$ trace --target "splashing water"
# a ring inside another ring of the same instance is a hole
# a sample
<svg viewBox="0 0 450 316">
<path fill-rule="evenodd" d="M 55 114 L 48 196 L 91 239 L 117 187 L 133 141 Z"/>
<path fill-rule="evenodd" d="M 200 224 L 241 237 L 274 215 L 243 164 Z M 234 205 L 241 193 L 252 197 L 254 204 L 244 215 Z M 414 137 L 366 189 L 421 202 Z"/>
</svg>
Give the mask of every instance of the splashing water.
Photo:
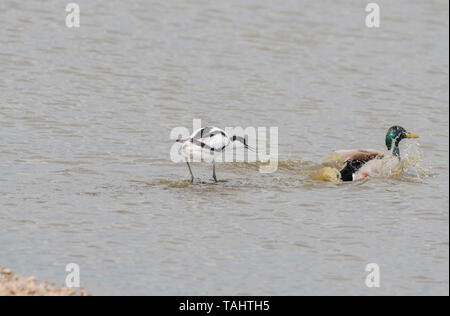
<svg viewBox="0 0 450 316">
<path fill-rule="evenodd" d="M 345 163 L 345 159 L 342 155 L 335 153 L 322 159 L 321 164 L 322 168 L 318 170 L 313 173 L 311 178 L 316 181 L 335 182 L 340 182 L 340 171 Z"/>
<path fill-rule="evenodd" d="M 325 182 L 337 183 L 341 181 L 340 170 L 345 166 L 345 157 L 334 152 L 317 163 L 301 160 L 292 160 L 290 159 L 278 161 L 278 170 L 272 174 L 261 175 L 266 186 L 271 185 L 285 187 L 318 181 Z M 392 164 L 392 156 L 388 156 L 380 160 L 379 168 L 379 172 L 375 172 L 369 177 L 382 179 L 391 178 L 401 181 L 421 181 L 431 175 L 431 167 L 426 164 L 424 153 L 417 142 L 407 142 L 402 149 L 402 160 L 400 164 L 396 163 Z M 257 162 L 245 163 L 227 163 L 220 165 L 221 171 L 232 173 L 238 172 L 241 176 L 245 175 L 246 180 L 242 183 L 238 181 L 240 185 L 246 184 L 255 187 L 256 184 L 252 180 L 258 172 L 261 166 L 269 165 L 267 162 Z M 162 186 L 168 189 L 180 189 L 192 187 L 190 181 L 186 179 L 179 179 L 175 180 L 171 179 L 159 179 L 156 183 L 147 184 L 150 186 Z M 196 181 L 195 184 L 215 184 L 208 180 L 207 174 L 203 181 Z M 226 185 L 231 186 L 237 185 L 236 181 L 232 181 Z M 223 175 L 224 179 L 233 179 L 236 177 Z"/>
<path fill-rule="evenodd" d="M 401 162 L 401 166 L 399 168 L 399 174 L 411 175 L 420 180 L 422 180 L 430 176 L 432 172 L 431 166 L 427 163 L 425 159 L 425 155 L 418 142 L 408 142 L 403 151 L 403 158 Z"/>
<path fill-rule="evenodd" d="M 329 182 L 336 182 L 340 181 L 340 173 L 338 169 L 330 167 L 324 167 L 313 174 L 312 177 L 313 180 Z"/>
</svg>

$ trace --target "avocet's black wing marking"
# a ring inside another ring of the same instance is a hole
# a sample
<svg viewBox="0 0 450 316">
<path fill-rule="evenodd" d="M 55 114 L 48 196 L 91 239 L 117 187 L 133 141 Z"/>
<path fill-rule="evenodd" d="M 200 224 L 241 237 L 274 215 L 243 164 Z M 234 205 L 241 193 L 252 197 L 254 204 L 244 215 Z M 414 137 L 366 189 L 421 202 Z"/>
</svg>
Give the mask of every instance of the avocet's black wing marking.
<svg viewBox="0 0 450 316">
<path fill-rule="evenodd" d="M 205 139 L 210 138 L 214 136 L 219 134 L 225 137 L 227 137 L 226 133 L 222 130 L 219 129 L 215 127 L 205 127 L 196 132 L 192 137 L 194 139 Z"/>
<path fill-rule="evenodd" d="M 218 128 L 214 127 L 206 127 L 196 131 L 193 135 L 189 140 L 194 145 L 211 152 L 221 152 L 230 144 L 230 140 L 226 133 L 222 130 Z"/>
</svg>

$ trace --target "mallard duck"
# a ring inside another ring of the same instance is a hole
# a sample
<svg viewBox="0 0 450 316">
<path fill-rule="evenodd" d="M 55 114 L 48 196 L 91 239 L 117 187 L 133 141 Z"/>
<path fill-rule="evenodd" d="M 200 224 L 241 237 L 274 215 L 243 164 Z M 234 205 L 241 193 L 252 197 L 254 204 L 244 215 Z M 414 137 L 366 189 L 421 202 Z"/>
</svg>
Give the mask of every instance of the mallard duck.
<svg viewBox="0 0 450 316">
<path fill-rule="evenodd" d="M 375 174 L 382 175 L 386 173 L 390 173 L 400 166 L 401 158 L 399 144 L 403 139 L 410 138 L 418 138 L 420 137 L 416 134 L 408 132 L 402 127 L 398 126 L 393 126 L 387 132 L 385 140 L 388 152 L 385 151 L 369 149 L 365 150 L 339 150 L 335 152 L 345 159 L 345 166 L 340 172 L 340 177 L 342 181 L 355 181 Z"/>
</svg>

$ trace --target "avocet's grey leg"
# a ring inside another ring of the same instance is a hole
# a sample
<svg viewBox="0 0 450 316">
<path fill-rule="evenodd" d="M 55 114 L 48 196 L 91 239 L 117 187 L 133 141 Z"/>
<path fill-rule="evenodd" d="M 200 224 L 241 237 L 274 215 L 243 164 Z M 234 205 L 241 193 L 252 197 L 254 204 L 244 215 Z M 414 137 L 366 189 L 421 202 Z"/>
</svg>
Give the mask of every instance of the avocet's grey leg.
<svg viewBox="0 0 450 316">
<path fill-rule="evenodd" d="M 214 159 L 213 161 L 213 179 L 216 181 L 214 182 L 218 182 L 216 175 L 216 167 Z"/>
<path fill-rule="evenodd" d="M 195 182 L 194 181 L 194 176 L 190 165 L 187 159 L 186 162 L 190 173 L 191 175 L 191 183 Z"/>
</svg>

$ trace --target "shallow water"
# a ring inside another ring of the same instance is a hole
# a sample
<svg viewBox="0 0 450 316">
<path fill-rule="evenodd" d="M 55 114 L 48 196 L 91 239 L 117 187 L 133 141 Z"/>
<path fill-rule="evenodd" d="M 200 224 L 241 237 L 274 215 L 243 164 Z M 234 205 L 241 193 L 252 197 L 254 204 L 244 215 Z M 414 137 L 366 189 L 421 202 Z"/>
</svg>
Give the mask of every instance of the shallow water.
<svg viewBox="0 0 450 316">
<path fill-rule="evenodd" d="M 34 274 L 41 280 L 64 284 L 66 263 L 75 262 L 81 266 L 81 284 L 94 294 L 258 294 L 263 295 L 286 294 L 448 294 L 449 268 L 449 150 L 448 1 L 379 1 L 382 16 L 380 29 L 365 28 L 365 4 L 360 1 L 166 1 L 162 2 L 77 0 L 81 7 L 81 28 L 66 29 L 64 5 L 61 1 L 0 1 L 0 266 L 8 266 L 21 275 Z M 232 163 L 218 165 L 219 184 L 211 183 L 211 166 L 194 164 L 194 170 L 202 182 L 190 186 L 186 164 L 173 164 L 169 158 L 171 129 L 178 126 L 191 128 L 193 118 L 202 119 L 204 125 L 279 127 L 280 170 L 273 174 L 259 174 L 257 164 Z M 356 183 L 333 183 L 314 180 L 314 173 L 327 165 L 321 161 L 335 149 L 364 148 L 383 148 L 386 129 L 396 123 L 422 136 L 417 143 L 404 141 L 401 149 L 419 157 L 414 149 L 425 156 L 396 177 L 367 179 Z M 381 288 L 367 289 L 365 265 L 373 261 L 381 267 Z"/>
</svg>

